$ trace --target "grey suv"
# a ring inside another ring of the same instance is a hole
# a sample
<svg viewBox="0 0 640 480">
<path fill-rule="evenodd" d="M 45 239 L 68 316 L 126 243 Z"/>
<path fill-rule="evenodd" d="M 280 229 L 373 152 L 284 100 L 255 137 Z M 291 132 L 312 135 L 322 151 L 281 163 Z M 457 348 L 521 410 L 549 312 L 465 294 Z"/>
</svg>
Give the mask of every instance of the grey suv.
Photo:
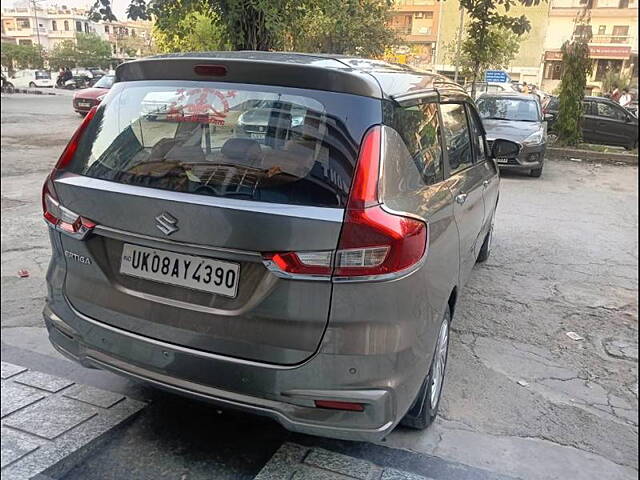
<svg viewBox="0 0 640 480">
<path fill-rule="evenodd" d="M 53 252 L 47 276 L 48 293 L 44 316 L 51 341 L 60 352 L 86 366 L 104 369 L 184 395 L 270 416 L 292 431 L 349 439 L 380 439 L 400 423 L 424 429 L 436 416 L 446 365 L 450 323 L 459 293 L 476 261 L 488 257 L 500 178 L 493 158 L 518 149 L 517 143 L 496 141 L 490 154 L 478 113 L 464 90 L 444 78 L 365 59 L 253 52 L 157 56 L 119 65 L 115 83 L 104 100 L 87 115 L 44 184 L 42 200 Z M 257 131 L 243 127 L 259 104 L 260 120 L 249 122 Z"/>
</svg>

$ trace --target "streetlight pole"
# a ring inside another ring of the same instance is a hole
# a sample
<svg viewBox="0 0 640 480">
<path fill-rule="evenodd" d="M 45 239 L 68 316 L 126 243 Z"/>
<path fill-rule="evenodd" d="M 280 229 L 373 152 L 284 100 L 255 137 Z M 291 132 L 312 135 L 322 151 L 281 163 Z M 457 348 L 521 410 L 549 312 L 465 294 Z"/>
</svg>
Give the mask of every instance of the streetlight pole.
<svg viewBox="0 0 640 480">
<path fill-rule="evenodd" d="M 460 9 L 460 15 L 459 28 L 457 38 L 456 50 L 455 59 L 454 82 L 458 82 L 459 69 L 460 57 L 460 52 L 462 40 L 462 33 L 464 26 L 464 9 L 461 4 Z"/>
</svg>

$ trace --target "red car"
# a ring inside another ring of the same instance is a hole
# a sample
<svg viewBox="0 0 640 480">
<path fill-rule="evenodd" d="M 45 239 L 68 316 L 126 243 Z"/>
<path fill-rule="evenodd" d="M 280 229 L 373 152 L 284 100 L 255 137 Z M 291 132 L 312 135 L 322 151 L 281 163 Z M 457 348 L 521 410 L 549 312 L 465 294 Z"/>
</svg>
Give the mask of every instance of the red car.
<svg viewBox="0 0 640 480">
<path fill-rule="evenodd" d="M 73 99 L 73 107 L 76 112 L 82 115 L 86 115 L 93 106 L 98 105 L 104 96 L 106 95 L 113 84 L 115 79 L 115 75 L 105 75 L 97 81 L 93 87 L 81 90 L 74 94 Z"/>
</svg>

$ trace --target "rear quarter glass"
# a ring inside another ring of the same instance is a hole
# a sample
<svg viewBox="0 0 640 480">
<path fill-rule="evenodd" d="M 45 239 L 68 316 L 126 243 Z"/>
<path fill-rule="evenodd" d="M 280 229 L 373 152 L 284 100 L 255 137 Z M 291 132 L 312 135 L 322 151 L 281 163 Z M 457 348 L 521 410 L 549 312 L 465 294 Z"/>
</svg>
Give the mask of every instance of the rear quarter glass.
<svg viewBox="0 0 640 480">
<path fill-rule="evenodd" d="M 121 183 L 180 192 L 266 202 L 343 208 L 347 200 L 360 144 L 364 133 L 371 125 L 381 123 L 380 99 L 333 92 L 244 84 L 184 81 L 135 81 L 116 83 L 89 125 L 67 170 L 73 173 Z"/>
</svg>

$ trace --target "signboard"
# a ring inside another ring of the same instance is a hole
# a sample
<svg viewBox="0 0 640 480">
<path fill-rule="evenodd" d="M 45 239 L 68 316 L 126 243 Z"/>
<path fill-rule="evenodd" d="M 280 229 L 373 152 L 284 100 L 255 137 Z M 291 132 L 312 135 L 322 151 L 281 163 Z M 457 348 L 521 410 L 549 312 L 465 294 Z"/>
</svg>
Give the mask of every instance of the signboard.
<svg viewBox="0 0 640 480">
<path fill-rule="evenodd" d="M 560 51 L 546 51 L 545 54 L 545 60 L 552 61 L 561 61 L 563 56 L 562 52 Z"/>
<path fill-rule="evenodd" d="M 512 81 L 506 71 L 498 70 L 487 70 L 485 73 L 485 81 L 488 82 L 506 83 Z"/>
<path fill-rule="evenodd" d="M 619 59 L 626 59 L 630 57 L 631 51 L 631 46 L 593 46 L 589 45 L 589 53 L 591 58 Z"/>
</svg>

